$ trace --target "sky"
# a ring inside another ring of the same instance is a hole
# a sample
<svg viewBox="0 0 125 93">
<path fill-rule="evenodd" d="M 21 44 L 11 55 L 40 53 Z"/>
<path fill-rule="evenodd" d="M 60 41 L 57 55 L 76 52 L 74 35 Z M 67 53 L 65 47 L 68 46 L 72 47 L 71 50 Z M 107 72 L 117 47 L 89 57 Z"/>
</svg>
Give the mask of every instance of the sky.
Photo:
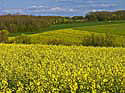
<svg viewBox="0 0 125 93">
<path fill-rule="evenodd" d="M 24 14 L 39 15 L 44 16 L 85 16 L 88 12 L 103 11 L 107 10 L 107 11 L 124 10 L 125 10 L 125 0 L 0 0 L 0 14 L 13 14 L 17 13 Z"/>
</svg>

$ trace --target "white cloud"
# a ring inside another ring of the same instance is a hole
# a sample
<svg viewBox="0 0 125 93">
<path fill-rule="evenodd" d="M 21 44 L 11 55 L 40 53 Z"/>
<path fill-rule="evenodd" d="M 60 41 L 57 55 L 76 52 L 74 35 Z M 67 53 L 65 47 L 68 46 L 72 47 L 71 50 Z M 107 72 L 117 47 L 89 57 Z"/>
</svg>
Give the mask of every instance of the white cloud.
<svg viewBox="0 0 125 93">
<path fill-rule="evenodd" d="M 73 9 L 69 9 L 70 12 L 76 11 Z"/>
<path fill-rule="evenodd" d="M 53 7 L 51 8 L 50 9 L 50 10 L 55 11 L 65 11 L 65 9 L 60 7 Z"/>
</svg>

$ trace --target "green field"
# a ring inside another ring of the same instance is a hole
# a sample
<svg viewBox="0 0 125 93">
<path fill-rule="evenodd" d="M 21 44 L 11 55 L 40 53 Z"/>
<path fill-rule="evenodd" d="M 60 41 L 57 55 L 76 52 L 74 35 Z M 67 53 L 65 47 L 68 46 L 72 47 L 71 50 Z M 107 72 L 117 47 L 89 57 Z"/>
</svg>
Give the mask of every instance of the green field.
<svg viewBox="0 0 125 93">
<path fill-rule="evenodd" d="M 76 28 L 74 28 L 74 30 L 78 30 L 91 32 L 104 33 L 108 33 L 118 35 L 125 36 L 125 23 L 120 24 L 122 23 L 118 24 L 114 24 L 102 25 L 91 26 L 87 26 Z"/>
<path fill-rule="evenodd" d="M 64 24 L 52 25 L 48 27 L 43 29 L 42 27 L 39 31 L 31 32 L 25 32 L 21 33 L 23 32 L 10 33 L 9 37 L 10 35 L 11 37 L 14 36 L 18 36 L 22 34 L 30 35 L 38 33 L 48 32 L 49 31 L 60 30 L 67 29 L 71 29 L 71 28 L 75 30 L 76 29 L 80 29 L 81 30 L 85 28 L 85 31 L 89 31 L 93 32 L 94 31 L 95 32 L 97 26 L 97 30 L 98 28 L 99 30 L 96 31 L 97 33 L 102 32 L 107 32 L 103 30 L 106 30 L 110 28 L 108 27 L 112 27 L 110 29 L 111 33 L 113 29 L 113 32 L 116 27 L 116 29 L 119 29 L 120 27 L 120 31 L 114 32 L 115 33 L 117 34 L 117 32 L 119 32 L 119 34 L 122 30 L 123 34 L 125 33 L 124 29 L 125 30 L 124 24 L 125 26 L 125 21 L 123 20 L 121 21 L 116 21 L 108 22 L 110 21 L 96 22 L 90 22 L 80 23 L 76 23 Z M 104 28 L 106 29 L 99 29 L 101 26 Z M 93 29 L 88 29 L 91 27 L 93 27 Z M 95 30 L 94 28 L 95 26 Z"/>
<path fill-rule="evenodd" d="M 55 46 L 31 45 L 5 44 L 1 44 L 0 47 L 1 51 L 0 52 L 0 92 L 3 93 L 123 93 L 125 92 L 124 88 L 124 84 L 123 80 L 124 76 L 125 54 L 125 48 L 110 48 L 100 47 L 96 48 L 92 47 L 72 46 Z"/>
</svg>

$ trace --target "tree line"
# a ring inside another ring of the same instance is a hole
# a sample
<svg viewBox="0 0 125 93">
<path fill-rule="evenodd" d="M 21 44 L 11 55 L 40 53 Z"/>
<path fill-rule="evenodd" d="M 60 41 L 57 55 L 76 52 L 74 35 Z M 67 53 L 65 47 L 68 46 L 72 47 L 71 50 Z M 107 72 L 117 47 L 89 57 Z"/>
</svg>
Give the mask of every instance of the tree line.
<svg viewBox="0 0 125 93">
<path fill-rule="evenodd" d="M 64 20 L 64 18 L 60 16 L 37 16 L 21 15 L 3 15 L 5 16 L 0 16 L 0 30 L 8 30 L 10 32 L 33 32 L 38 30 L 42 28 L 45 28 L 53 24 L 55 24 L 62 23 Z"/>
<path fill-rule="evenodd" d="M 86 21 L 85 18 L 86 17 L 80 16 L 67 17 L 61 16 L 40 16 L 24 15 L 15 15 L 10 14 L 6 15 L 0 16 L 0 30 L 7 30 L 11 33 L 16 32 L 35 32 L 39 30 L 43 29 L 55 24 L 63 24 L 80 22 L 84 22 Z"/>
<path fill-rule="evenodd" d="M 125 10 L 118 10 L 120 11 L 110 12 L 106 11 L 96 12 L 91 12 L 86 15 L 85 18 L 89 20 L 90 21 L 104 21 L 117 20 L 125 20 Z"/>
</svg>

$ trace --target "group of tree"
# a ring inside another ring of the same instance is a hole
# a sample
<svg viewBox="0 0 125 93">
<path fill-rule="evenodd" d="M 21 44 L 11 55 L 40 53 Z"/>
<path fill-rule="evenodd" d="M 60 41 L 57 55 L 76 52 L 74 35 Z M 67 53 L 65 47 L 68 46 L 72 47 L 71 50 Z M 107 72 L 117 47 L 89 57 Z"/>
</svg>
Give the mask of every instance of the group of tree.
<svg viewBox="0 0 125 93">
<path fill-rule="evenodd" d="M 85 18 L 89 20 L 90 21 L 103 21 L 116 20 L 125 20 L 125 10 L 118 10 L 120 11 L 110 12 L 106 11 L 96 12 L 91 12 L 86 15 Z"/>
<path fill-rule="evenodd" d="M 35 32 L 42 29 L 49 27 L 50 25 L 57 24 L 73 23 L 80 22 L 84 22 L 86 21 L 85 18 L 86 17 L 80 16 L 67 17 L 61 16 L 39 16 L 25 15 L 17 14 L 13 15 L 15 14 L 11 15 L 13 14 L 7 14 L 9 15 L 4 15 L 0 16 L 0 30 L 8 30 L 10 33 L 15 32 Z"/>
<path fill-rule="evenodd" d="M 86 19 L 85 16 L 67 16 L 66 18 L 65 16 L 65 21 L 66 19 L 65 23 L 80 23 L 88 21 L 87 17 Z"/>
<path fill-rule="evenodd" d="M 2 15 L 4 16 L 0 16 L 0 30 L 8 30 L 10 32 L 33 32 L 38 30 L 42 28 L 45 28 L 53 24 L 58 24 L 63 22 L 64 21 L 64 17 L 58 16 L 39 16 L 23 15 Z"/>
</svg>

